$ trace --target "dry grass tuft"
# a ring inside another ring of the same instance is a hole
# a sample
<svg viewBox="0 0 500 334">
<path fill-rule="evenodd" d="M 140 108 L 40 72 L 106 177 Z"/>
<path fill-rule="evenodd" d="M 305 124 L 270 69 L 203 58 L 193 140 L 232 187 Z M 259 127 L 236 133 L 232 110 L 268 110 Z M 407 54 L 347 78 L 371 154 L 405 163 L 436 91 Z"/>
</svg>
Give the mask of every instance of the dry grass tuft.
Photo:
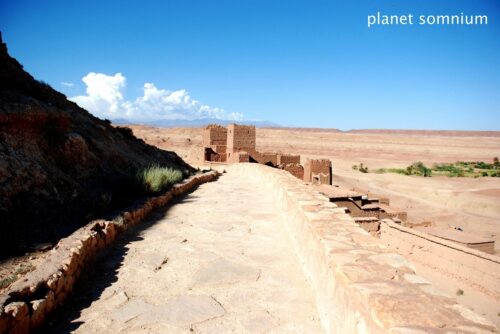
<svg viewBox="0 0 500 334">
<path fill-rule="evenodd" d="M 139 172 L 137 176 L 138 180 L 141 185 L 147 192 L 151 193 L 155 193 L 166 189 L 175 183 L 180 182 L 183 178 L 183 174 L 180 170 L 167 167 L 162 167 L 155 165 L 147 168 Z"/>
</svg>

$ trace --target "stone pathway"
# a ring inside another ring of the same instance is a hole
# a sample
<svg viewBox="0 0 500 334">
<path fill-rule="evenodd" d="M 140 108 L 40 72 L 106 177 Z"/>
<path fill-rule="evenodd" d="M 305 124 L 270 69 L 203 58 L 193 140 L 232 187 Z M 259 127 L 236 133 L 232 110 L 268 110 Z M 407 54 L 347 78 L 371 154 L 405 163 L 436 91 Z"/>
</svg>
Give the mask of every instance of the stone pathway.
<svg viewBox="0 0 500 334">
<path fill-rule="evenodd" d="M 223 175 L 217 182 L 207 183 L 164 212 L 156 212 L 151 218 L 126 233 L 105 258 L 89 271 L 63 311 L 58 314 L 46 330 L 51 332 L 106 333 L 323 333 L 312 294 L 303 275 L 290 241 L 281 221 L 281 217 L 265 187 L 244 176 L 230 172 Z"/>
</svg>

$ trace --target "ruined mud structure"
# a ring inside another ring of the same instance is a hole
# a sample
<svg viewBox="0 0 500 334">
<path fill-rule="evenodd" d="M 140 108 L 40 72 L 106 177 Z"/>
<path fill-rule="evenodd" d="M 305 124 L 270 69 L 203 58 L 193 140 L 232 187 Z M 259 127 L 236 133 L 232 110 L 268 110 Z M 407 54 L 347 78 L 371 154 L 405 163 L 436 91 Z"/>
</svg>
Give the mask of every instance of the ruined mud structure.
<svg viewBox="0 0 500 334">
<path fill-rule="evenodd" d="M 204 160 L 209 161 L 222 162 L 226 162 L 227 133 L 227 129 L 221 126 L 217 125 L 208 125 L 204 130 L 202 134 L 202 141 L 204 149 Z"/>
<path fill-rule="evenodd" d="M 323 184 L 330 185 L 332 182 L 332 165 L 330 160 L 324 159 L 307 159 L 304 166 L 301 165 L 301 159 L 300 155 L 286 154 L 270 152 L 258 152 L 256 148 L 256 130 L 255 126 L 231 124 L 226 128 L 215 124 L 210 124 L 204 128 L 202 133 L 203 161 L 211 163 L 234 163 L 249 162 L 258 163 L 277 168 L 287 171 L 297 178 L 315 184 Z"/>
<path fill-rule="evenodd" d="M 331 161 L 326 159 L 320 159 L 312 160 L 308 159 L 305 164 L 304 169 L 304 181 L 313 183 L 314 184 L 331 184 L 332 178 L 332 168 Z"/>
<path fill-rule="evenodd" d="M 392 219 L 393 222 L 399 224 L 404 223 L 407 219 L 407 213 L 403 211 L 399 211 L 389 206 L 389 199 L 385 198 L 369 198 L 368 195 L 363 194 L 333 186 L 321 185 L 317 187 L 318 191 L 328 197 L 330 201 L 346 209 L 346 213 L 350 214 L 359 225 L 368 232 L 373 235 L 377 235 L 380 229 L 380 222 L 384 219 Z"/>
</svg>

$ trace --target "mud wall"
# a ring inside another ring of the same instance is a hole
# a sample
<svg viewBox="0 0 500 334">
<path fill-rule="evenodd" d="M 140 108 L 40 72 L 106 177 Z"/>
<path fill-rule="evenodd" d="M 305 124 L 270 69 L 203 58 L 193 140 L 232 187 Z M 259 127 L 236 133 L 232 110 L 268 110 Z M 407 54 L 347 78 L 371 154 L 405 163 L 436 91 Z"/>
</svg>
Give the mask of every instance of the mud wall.
<svg viewBox="0 0 500 334">
<path fill-rule="evenodd" d="M 230 124 L 227 131 L 227 146 L 228 152 L 240 151 L 240 150 L 249 152 L 255 151 L 256 145 L 256 131 L 255 126 L 246 126 L 242 125 Z"/>
<path fill-rule="evenodd" d="M 321 184 L 331 184 L 331 178 L 332 172 L 331 161 L 326 159 L 307 159 L 304 166 L 304 182 L 313 182 L 313 174 L 318 179 L 316 183 Z"/>
<path fill-rule="evenodd" d="M 218 172 L 211 172 L 193 176 L 173 186 L 171 190 L 160 196 L 150 198 L 123 212 L 114 221 L 94 221 L 76 231 L 68 237 L 60 240 L 47 259 L 34 270 L 26 275 L 24 279 L 16 282 L 0 297 L 0 333 L 27 333 L 32 332 L 41 327 L 47 317 L 59 306 L 71 292 L 75 283 L 83 270 L 87 270 L 89 264 L 101 250 L 113 242 L 117 235 L 133 225 L 139 222 L 153 210 L 169 203 L 174 197 L 184 194 L 200 184 L 215 180 L 218 176 Z"/>
<path fill-rule="evenodd" d="M 227 128 L 217 125 L 210 125 L 203 129 L 202 134 L 202 144 L 204 147 L 219 146 L 227 146 Z"/>
<path fill-rule="evenodd" d="M 366 217 L 373 216 L 378 218 L 376 214 L 369 211 L 362 210 L 356 203 L 348 199 L 344 199 L 346 200 L 341 200 L 335 201 L 335 204 L 340 207 L 344 207 L 348 209 L 351 216 L 356 217 Z"/>
<path fill-rule="evenodd" d="M 290 164 L 281 165 L 283 170 L 287 171 L 291 174 L 297 178 L 301 180 L 303 179 L 304 171 L 304 167 L 297 163 L 288 163 Z"/>
<path fill-rule="evenodd" d="M 418 262 L 426 266 L 437 269 L 445 275 L 448 275 L 468 283 L 486 294 L 490 295 L 498 300 L 500 299 L 500 258 L 496 256 L 488 254 L 436 237 L 385 220 L 381 222 L 380 231 L 380 238 L 383 243 L 413 261 Z"/>
<path fill-rule="evenodd" d="M 232 163 L 238 163 L 245 162 L 249 162 L 250 157 L 248 153 L 244 152 L 232 152 L 234 153 L 228 152 L 227 155 L 227 162 Z"/>
<path fill-rule="evenodd" d="M 283 210 L 287 229 L 305 274 L 315 295 L 319 314 L 323 325 L 328 333 L 430 333 L 495 331 L 495 326 L 483 318 L 435 290 L 433 286 L 415 274 L 412 265 L 400 255 L 390 251 L 377 239 L 371 236 L 356 224 L 352 218 L 328 199 L 287 172 L 256 164 L 239 164 L 228 167 L 269 186 L 269 191 L 275 193 L 276 205 Z"/>
<path fill-rule="evenodd" d="M 283 155 L 279 154 L 277 157 L 277 165 L 286 164 L 300 164 L 300 155 Z"/>
</svg>

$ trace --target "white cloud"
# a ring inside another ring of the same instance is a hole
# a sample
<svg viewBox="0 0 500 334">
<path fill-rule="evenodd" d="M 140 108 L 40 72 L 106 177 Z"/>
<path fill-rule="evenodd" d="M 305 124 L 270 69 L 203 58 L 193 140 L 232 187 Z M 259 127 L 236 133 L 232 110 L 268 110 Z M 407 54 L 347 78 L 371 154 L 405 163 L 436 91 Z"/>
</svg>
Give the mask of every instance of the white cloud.
<svg viewBox="0 0 500 334">
<path fill-rule="evenodd" d="M 68 82 L 62 82 L 60 83 L 62 86 L 69 87 L 74 87 L 74 83 Z"/>
<path fill-rule="evenodd" d="M 190 120 L 204 118 L 211 118 L 233 120 L 242 120 L 242 113 L 227 113 L 222 109 L 204 105 L 192 98 L 186 90 L 170 91 L 158 88 L 152 83 L 145 83 L 143 87 L 143 95 L 133 100 L 124 100 L 123 91 L 126 86 L 126 78 L 120 73 L 110 76 L 100 73 L 91 72 L 82 79 L 87 87 L 86 91 L 87 95 L 72 97 L 71 100 L 98 117 L 115 119 L 124 118 L 133 121 L 149 121 L 166 119 L 171 120 L 177 119 Z"/>
</svg>

